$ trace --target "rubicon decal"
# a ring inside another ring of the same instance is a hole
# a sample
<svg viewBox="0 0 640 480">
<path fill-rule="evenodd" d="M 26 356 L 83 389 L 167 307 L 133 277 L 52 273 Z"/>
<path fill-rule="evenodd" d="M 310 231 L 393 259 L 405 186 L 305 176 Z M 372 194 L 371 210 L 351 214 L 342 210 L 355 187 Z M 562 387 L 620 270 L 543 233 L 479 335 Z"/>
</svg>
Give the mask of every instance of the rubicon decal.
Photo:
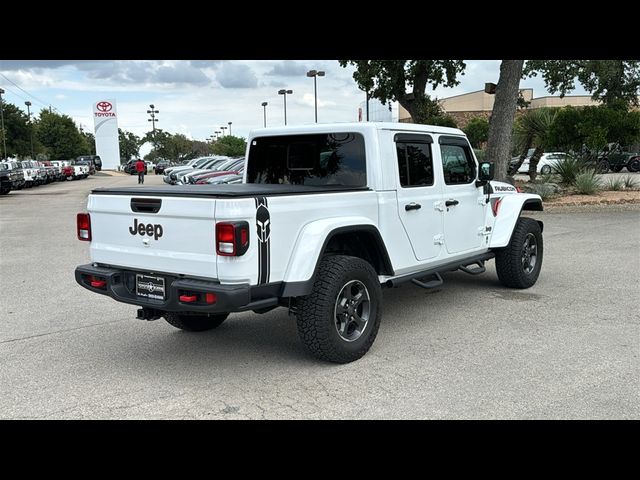
<svg viewBox="0 0 640 480">
<path fill-rule="evenodd" d="M 139 222 L 137 218 L 134 218 L 133 226 L 129 227 L 129 232 L 132 236 L 137 234 L 143 236 L 148 235 L 146 236 L 152 237 L 157 241 L 163 234 L 163 229 L 162 225 L 158 224 L 146 224 Z"/>
<path fill-rule="evenodd" d="M 266 197 L 255 197 L 256 211 L 256 218 L 257 236 L 259 241 L 258 246 L 258 284 L 265 284 L 269 282 L 270 264 L 270 239 L 271 225 L 267 199 Z"/>
</svg>

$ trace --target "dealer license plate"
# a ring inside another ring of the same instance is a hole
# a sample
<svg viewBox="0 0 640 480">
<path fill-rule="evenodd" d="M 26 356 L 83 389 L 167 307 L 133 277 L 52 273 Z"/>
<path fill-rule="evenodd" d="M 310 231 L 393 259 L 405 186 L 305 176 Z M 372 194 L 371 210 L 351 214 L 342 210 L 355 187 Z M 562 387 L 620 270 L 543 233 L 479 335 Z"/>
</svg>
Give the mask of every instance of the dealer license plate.
<svg viewBox="0 0 640 480">
<path fill-rule="evenodd" d="M 142 274 L 136 274 L 136 294 L 141 297 L 158 300 L 165 300 L 165 279 L 162 277 L 151 276 Z"/>
</svg>

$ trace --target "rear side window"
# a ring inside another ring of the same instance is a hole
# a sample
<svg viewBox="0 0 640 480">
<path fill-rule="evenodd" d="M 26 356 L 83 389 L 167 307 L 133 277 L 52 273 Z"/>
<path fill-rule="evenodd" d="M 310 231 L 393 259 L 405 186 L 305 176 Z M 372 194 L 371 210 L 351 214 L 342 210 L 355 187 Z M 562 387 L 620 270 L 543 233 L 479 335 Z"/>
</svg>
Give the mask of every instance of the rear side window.
<svg viewBox="0 0 640 480">
<path fill-rule="evenodd" d="M 355 133 L 333 133 L 329 134 L 292 135 L 254 138 L 251 143 L 247 166 L 247 183 L 270 184 L 291 184 L 313 186 L 333 185 L 338 186 L 366 186 L 366 163 L 364 141 L 362 135 Z"/>
<path fill-rule="evenodd" d="M 468 146 L 445 144 L 440 145 L 443 167 L 443 171 L 445 183 L 449 185 L 462 184 L 467 184 L 475 180 L 476 175 L 475 168 L 475 163 Z"/>
<path fill-rule="evenodd" d="M 398 141 L 396 145 L 400 183 L 402 187 L 427 186 L 433 185 L 434 180 L 432 156 L 431 155 L 431 145 L 427 143 L 416 143 L 405 141 Z"/>
</svg>

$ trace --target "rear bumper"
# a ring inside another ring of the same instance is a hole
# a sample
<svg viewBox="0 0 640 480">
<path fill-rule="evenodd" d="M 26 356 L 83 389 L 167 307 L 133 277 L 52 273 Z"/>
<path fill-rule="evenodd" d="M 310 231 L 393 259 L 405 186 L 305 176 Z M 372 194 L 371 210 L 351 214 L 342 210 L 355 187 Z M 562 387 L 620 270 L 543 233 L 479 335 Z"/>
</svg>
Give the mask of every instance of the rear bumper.
<svg viewBox="0 0 640 480">
<path fill-rule="evenodd" d="M 248 284 L 236 285 L 222 285 L 217 282 L 173 276 L 169 274 L 163 274 L 99 266 L 92 264 L 77 266 L 75 273 L 75 278 L 78 284 L 93 292 L 111 297 L 117 301 L 163 311 L 178 312 L 203 312 L 213 313 L 247 311 L 277 305 L 278 301 L 277 296 L 264 292 L 256 298 L 256 293 Z M 135 287 L 136 273 L 165 277 L 165 300 L 156 300 L 137 296 Z M 194 303 L 187 303 L 180 301 L 180 295 L 197 295 L 198 301 Z M 206 305 L 204 293 L 215 293 L 217 298 L 216 303 Z M 90 276 L 107 282 L 103 288 L 91 286 Z"/>
</svg>

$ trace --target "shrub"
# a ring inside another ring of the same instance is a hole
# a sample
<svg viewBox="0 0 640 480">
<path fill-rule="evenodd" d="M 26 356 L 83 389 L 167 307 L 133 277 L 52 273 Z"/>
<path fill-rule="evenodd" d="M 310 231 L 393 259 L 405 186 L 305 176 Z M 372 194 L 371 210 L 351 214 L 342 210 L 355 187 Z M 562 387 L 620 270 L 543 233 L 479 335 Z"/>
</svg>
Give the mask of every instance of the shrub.
<svg viewBox="0 0 640 480">
<path fill-rule="evenodd" d="M 555 190 L 552 185 L 541 183 L 531 183 L 528 187 L 528 191 L 529 191 L 540 196 L 542 200 L 546 200 L 553 196 Z"/>
<path fill-rule="evenodd" d="M 573 185 L 575 182 L 578 175 L 584 171 L 584 163 L 578 158 L 572 157 L 568 157 L 563 161 L 553 167 L 553 172 L 560 176 L 561 183 L 568 185 Z"/>
<path fill-rule="evenodd" d="M 625 190 L 634 190 L 638 189 L 638 184 L 635 180 L 634 178 L 629 175 L 626 175 L 626 176 L 622 178 L 622 183 Z"/>
<path fill-rule="evenodd" d="M 618 191 L 622 190 L 623 186 L 623 182 L 622 179 L 618 178 L 610 178 L 608 182 L 606 183 L 605 188 L 607 190 L 614 191 Z"/>
<path fill-rule="evenodd" d="M 587 195 L 591 195 L 597 192 L 601 188 L 601 183 L 599 179 L 596 175 L 595 170 L 586 170 L 576 175 L 574 185 L 577 193 Z"/>
</svg>

